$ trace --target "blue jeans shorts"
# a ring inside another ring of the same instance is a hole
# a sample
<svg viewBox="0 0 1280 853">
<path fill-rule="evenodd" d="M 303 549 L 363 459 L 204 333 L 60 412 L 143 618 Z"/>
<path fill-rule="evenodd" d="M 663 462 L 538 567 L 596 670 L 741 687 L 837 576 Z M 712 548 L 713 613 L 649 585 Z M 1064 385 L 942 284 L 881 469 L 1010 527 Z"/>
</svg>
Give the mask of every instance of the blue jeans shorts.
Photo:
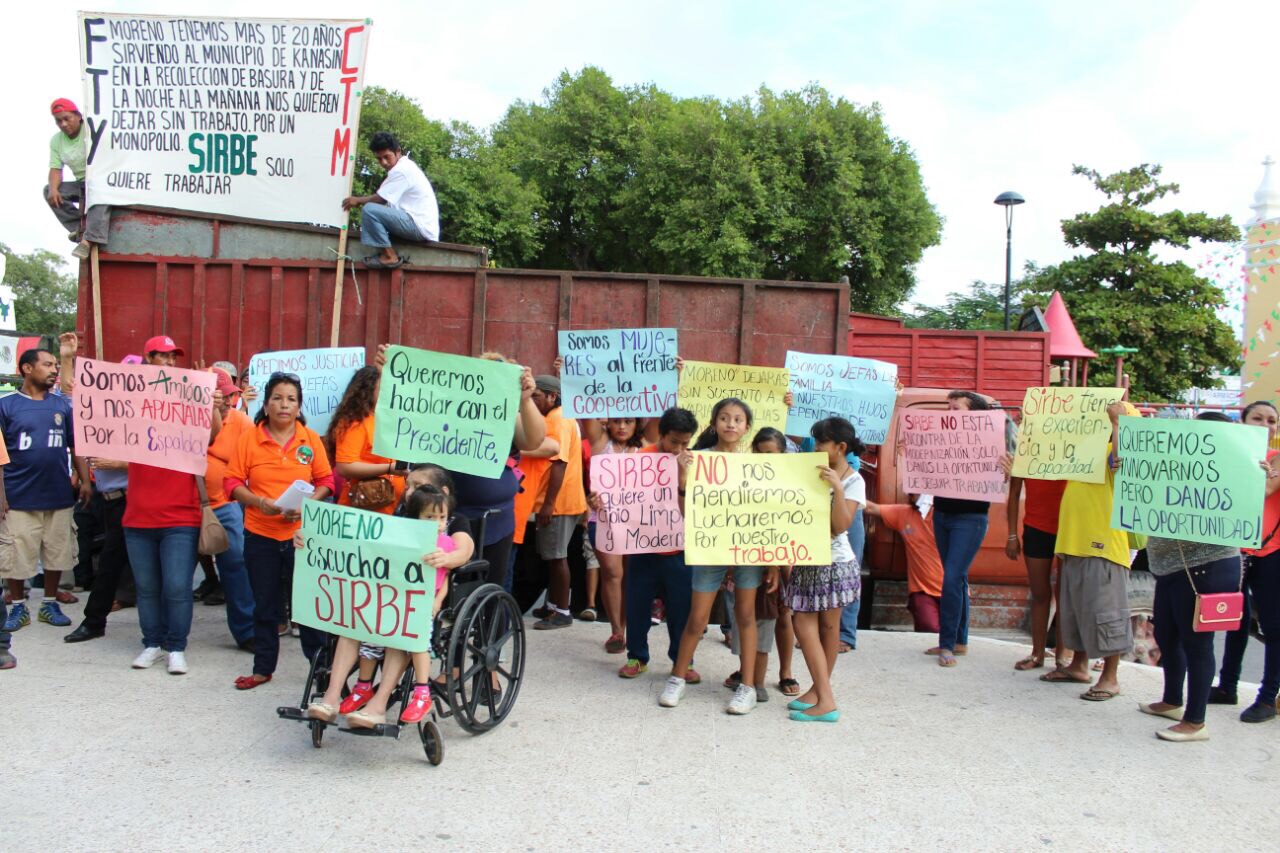
<svg viewBox="0 0 1280 853">
<path fill-rule="evenodd" d="M 735 588 L 754 589 L 759 587 L 762 581 L 764 568 L 759 566 L 692 566 L 692 592 L 713 593 L 718 590 L 729 572 L 733 572 Z"/>
</svg>

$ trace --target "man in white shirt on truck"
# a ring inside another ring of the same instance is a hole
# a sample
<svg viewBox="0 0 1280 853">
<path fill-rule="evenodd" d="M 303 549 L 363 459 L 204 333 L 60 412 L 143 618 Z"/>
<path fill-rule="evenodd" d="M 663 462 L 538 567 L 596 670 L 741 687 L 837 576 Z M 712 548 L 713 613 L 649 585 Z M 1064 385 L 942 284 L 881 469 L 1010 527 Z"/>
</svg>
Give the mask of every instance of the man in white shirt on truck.
<svg viewBox="0 0 1280 853">
<path fill-rule="evenodd" d="M 439 219 L 437 201 L 431 184 L 418 165 L 404 153 L 397 138 L 389 132 L 377 132 L 370 139 L 370 147 L 380 165 L 387 170 L 387 175 L 375 194 L 370 196 L 352 196 L 343 200 L 343 208 L 348 210 L 356 206 L 363 206 L 361 241 L 366 247 L 379 250 L 378 254 L 365 256 L 364 263 L 371 268 L 389 269 L 401 266 L 404 262 L 392 246 L 391 238 L 414 241 L 437 241 L 439 237 Z"/>
</svg>

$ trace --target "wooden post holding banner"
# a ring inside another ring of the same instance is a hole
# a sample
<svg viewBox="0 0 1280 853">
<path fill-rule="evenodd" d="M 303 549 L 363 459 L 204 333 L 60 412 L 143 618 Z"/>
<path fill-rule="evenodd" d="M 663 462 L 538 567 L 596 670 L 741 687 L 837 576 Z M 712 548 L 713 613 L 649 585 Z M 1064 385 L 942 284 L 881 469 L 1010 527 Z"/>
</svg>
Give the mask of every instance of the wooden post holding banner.
<svg viewBox="0 0 1280 853">
<path fill-rule="evenodd" d="M 100 280 L 99 247 L 98 243 L 90 243 L 90 264 L 94 330 L 94 345 L 95 359 L 104 360 L 104 350 Z"/>
<path fill-rule="evenodd" d="M 346 221 L 340 233 L 337 256 L 334 299 L 329 346 L 337 348 L 344 286 L 346 254 L 350 224 L 350 217 L 348 212 Z M 358 136 L 365 84 L 363 78 L 367 63 L 369 37 L 371 33 L 372 19 L 366 18 L 360 72 L 362 81 L 357 96 L 358 100 L 351 126 L 351 136 L 353 151 L 358 147 Z M 353 152 L 350 156 L 346 197 L 351 195 L 354 178 L 355 156 Z"/>
</svg>

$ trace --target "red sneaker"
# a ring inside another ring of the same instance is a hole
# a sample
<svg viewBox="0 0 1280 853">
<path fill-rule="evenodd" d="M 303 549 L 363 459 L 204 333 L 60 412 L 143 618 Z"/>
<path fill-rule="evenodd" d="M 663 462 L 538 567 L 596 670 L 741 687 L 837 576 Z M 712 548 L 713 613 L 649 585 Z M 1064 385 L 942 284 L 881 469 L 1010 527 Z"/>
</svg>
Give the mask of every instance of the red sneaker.
<svg viewBox="0 0 1280 853">
<path fill-rule="evenodd" d="M 410 699 L 400 717 L 400 722 L 410 724 L 419 722 L 431 707 L 432 701 L 429 685 L 419 685 L 415 684 Z"/>
<path fill-rule="evenodd" d="M 375 692 L 373 685 L 369 682 L 357 682 L 354 688 L 348 696 L 342 700 L 339 709 L 340 715 L 346 715 L 357 711 L 369 702 Z"/>
</svg>

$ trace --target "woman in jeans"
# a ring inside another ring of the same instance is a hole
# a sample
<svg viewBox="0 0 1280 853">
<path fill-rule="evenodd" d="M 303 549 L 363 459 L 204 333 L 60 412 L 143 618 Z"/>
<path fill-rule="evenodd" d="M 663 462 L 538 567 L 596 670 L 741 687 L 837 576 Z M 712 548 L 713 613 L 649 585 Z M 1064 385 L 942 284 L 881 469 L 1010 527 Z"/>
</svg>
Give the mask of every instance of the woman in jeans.
<svg viewBox="0 0 1280 853">
<path fill-rule="evenodd" d="M 940 626 L 938 645 L 926 650 L 926 654 L 936 655 L 940 666 L 951 667 L 956 665 L 956 655 L 966 655 L 969 623 L 969 569 L 980 549 L 988 527 L 989 502 L 936 497 L 934 501 L 933 527 L 938 550 L 944 570 L 939 622 Z M 952 391 L 948 396 L 948 409 L 960 411 L 987 410 L 991 408 L 986 399 L 971 391 Z"/>
<path fill-rule="evenodd" d="M 245 560 L 254 594 L 254 673 L 236 679 L 236 689 L 251 689 L 271 679 L 278 661 L 279 643 L 277 627 L 284 618 L 283 581 L 292 575 L 294 556 L 293 533 L 301 527 L 299 511 L 283 511 L 274 503 L 297 479 L 314 485 L 312 500 L 322 500 L 332 492 L 333 476 L 321 437 L 304 424 L 301 381 L 293 374 L 275 373 L 269 377 L 264 394 L 264 404 L 255 419 L 255 427 L 243 434 L 226 469 L 225 492 L 245 507 Z M 309 659 L 323 648 L 325 633 L 302 625 L 300 632 L 302 650 Z"/>
<path fill-rule="evenodd" d="M 148 668 L 167 655 L 168 673 L 178 675 L 188 672 L 185 652 L 193 614 L 193 583 L 201 518 L 201 506 L 195 475 L 130 462 L 128 471 L 129 497 L 122 520 L 125 543 L 136 586 L 138 611 L 144 649 L 132 662 L 134 669 Z M 172 368 L 183 353 L 169 337 L 157 336 L 148 340 L 145 363 Z M 221 393 L 215 390 L 211 412 L 211 440 L 215 440 L 221 428 Z"/>
</svg>

